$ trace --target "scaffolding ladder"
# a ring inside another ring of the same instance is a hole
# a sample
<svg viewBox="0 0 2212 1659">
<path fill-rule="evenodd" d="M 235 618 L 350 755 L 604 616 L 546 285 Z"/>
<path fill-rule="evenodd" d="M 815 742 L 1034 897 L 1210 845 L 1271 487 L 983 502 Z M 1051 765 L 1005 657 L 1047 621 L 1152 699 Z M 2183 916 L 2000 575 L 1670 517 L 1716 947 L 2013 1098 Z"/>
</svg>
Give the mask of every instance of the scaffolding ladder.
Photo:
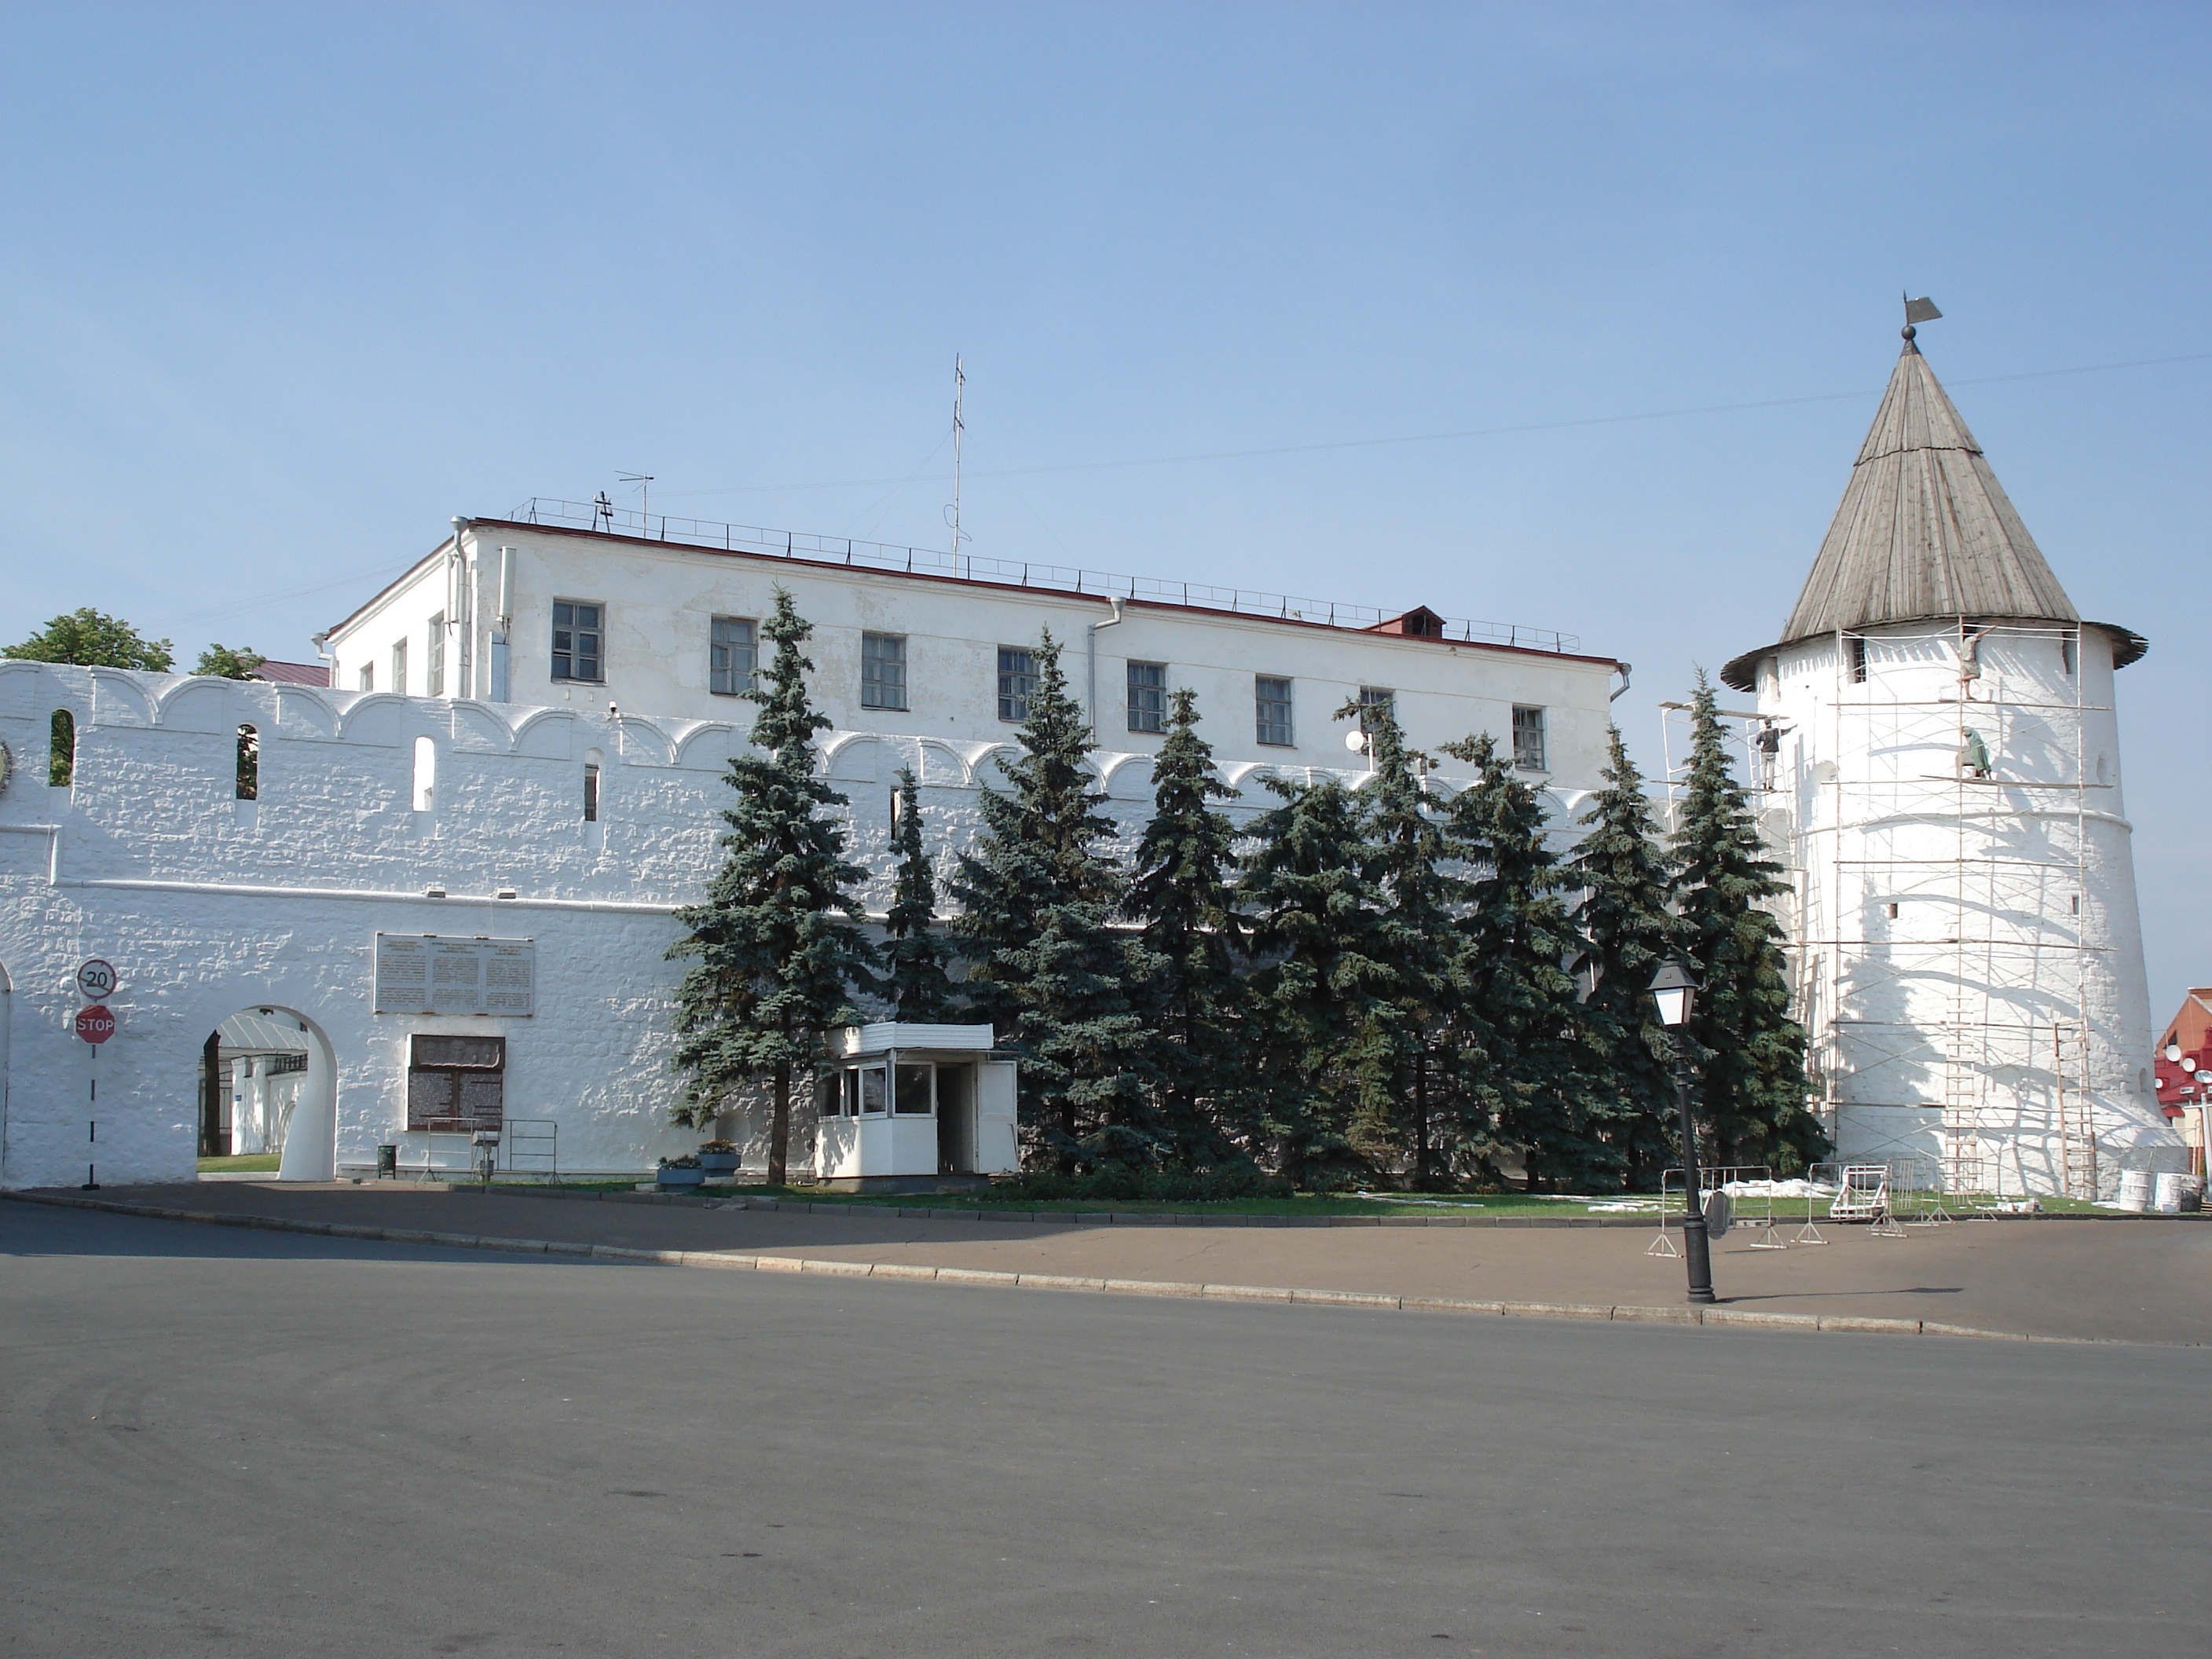
<svg viewBox="0 0 2212 1659">
<path fill-rule="evenodd" d="M 2093 1200 L 2100 1196 L 2099 1153 L 2091 1099 L 2087 1085 L 2087 1043 L 2082 1026 L 2075 1023 L 2058 1023 L 2052 1027 L 2052 1063 L 2060 1146 L 2062 1189 L 2066 1197 Z"/>
</svg>

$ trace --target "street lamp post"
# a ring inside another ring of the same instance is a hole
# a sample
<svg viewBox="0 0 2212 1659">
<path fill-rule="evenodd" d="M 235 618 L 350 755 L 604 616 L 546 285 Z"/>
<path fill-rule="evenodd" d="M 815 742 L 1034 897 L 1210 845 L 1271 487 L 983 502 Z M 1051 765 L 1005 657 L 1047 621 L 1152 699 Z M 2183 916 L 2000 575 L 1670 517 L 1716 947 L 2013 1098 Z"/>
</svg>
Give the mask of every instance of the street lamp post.
<svg viewBox="0 0 2212 1659">
<path fill-rule="evenodd" d="M 1709 1236 L 1704 1212 L 1691 1100 L 1691 1077 L 1686 1048 L 1686 1027 L 1699 985 L 1680 958 L 1670 957 L 1662 966 L 1649 988 L 1662 1024 L 1668 1029 L 1672 1049 L 1684 1164 L 1684 1251 L 1688 1282 L 1686 1300 L 1693 1304 L 1713 1304 L 1717 1299 L 1711 1283 Z"/>
</svg>

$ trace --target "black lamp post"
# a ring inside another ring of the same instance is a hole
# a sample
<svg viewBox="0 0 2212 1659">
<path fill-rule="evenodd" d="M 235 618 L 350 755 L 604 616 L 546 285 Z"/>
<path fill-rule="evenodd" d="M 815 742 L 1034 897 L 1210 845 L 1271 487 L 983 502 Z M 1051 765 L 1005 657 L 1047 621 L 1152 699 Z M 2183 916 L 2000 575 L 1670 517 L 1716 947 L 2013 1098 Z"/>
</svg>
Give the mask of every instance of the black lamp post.
<svg viewBox="0 0 2212 1659">
<path fill-rule="evenodd" d="M 1695 1304 L 1711 1304 L 1717 1300 L 1711 1281 L 1708 1231 L 1704 1212 L 1691 1100 L 1691 1074 L 1687 1059 L 1686 1030 L 1699 985 L 1680 958 L 1670 957 L 1662 966 L 1649 988 L 1662 1024 L 1668 1029 L 1672 1047 L 1684 1163 L 1684 1253 L 1688 1278 L 1687 1301 Z"/>
</svg>

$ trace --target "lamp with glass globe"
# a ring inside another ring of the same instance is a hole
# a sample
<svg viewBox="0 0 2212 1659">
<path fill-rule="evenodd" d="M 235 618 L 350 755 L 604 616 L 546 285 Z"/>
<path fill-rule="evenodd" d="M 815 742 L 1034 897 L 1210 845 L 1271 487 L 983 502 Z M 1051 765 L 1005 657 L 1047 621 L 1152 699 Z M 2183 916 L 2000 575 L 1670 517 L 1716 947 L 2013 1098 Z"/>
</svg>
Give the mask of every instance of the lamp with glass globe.
<svg viewBox="0 0 2212 1659">
<path fill-rule="evenodd" d="M 1711 1279 L 1709 1232 L 1704 1209 L 1691 1102 L 1691 1081 L 1686 1031 L 1700 985 L 1680 959 L 1671 956 L 1661 967 L 1649 988 L 1662 1025 L 1668 1029 L 1673 1055 L 1684 1168 L 1685 1215 L 1683 1222 L 1684 1251 L 1688 1282 L 1686 1299 L 1692 1304 L 1711 1304 L 1717 1300 Z"/>
</svg>

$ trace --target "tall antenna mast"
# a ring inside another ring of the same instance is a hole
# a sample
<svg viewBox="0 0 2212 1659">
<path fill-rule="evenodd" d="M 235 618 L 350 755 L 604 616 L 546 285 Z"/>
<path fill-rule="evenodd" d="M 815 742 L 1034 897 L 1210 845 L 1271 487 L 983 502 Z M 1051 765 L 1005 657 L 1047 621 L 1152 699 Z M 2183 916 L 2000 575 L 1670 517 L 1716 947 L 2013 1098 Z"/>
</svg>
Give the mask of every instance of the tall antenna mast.
<svg viewBox="0 0 2212 1659">
<path fill-rule="evenodd" d="M 956 353 L 953 438 L 955 451 L 952 501 L 947 510 L 947 521 L 951 532 L 951 552 L 957 562 L 961 544 L 968 539 L 961 527 L 961 498 L 963 437 L 964 370 L 962 356 Z"/>
<path fill-rule="evenodd" d="M 623 472 L 617 474 L 618 481 L 638 485 L 641 496 L 641 532 L 649 535 L 649 486 L 655 475 L 643 475 Z"/>
</svg>

